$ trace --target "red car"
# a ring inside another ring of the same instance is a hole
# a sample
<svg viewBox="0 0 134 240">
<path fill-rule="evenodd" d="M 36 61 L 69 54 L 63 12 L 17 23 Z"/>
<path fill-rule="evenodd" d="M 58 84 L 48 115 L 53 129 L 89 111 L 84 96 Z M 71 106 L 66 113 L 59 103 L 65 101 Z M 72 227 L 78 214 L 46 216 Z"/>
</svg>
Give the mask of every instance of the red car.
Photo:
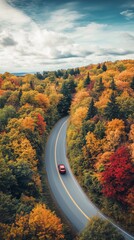
<svg viewBox="0 0 134 240">
<path fill-rule="evenodd" d="M 65 164 L 59 164 L 58 167 L 59 171 L 61 174 L 65 174 L 66 173 L 66 169 L 64 165 Z"/>
</svg>

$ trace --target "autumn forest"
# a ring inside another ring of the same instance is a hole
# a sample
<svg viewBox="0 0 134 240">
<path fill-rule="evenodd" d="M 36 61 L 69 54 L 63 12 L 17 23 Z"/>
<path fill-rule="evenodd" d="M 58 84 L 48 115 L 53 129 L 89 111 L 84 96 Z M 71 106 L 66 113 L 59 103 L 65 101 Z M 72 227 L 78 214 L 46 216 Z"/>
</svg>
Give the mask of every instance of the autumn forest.
<svg viewBox="0 0 134 240">
<path fill-rule="evenodd" d="M 125 230 L 133 235 L 134 209 L 134 60 L 124 60 L 120 61 L 99 63 L 73 69 L 63 70 L 38 72 L 35 74 L 27 74 L 23 76 L 16 76 L 7 72 L 0 75 L 0 240 L 43 239 L 55 240 L 62 239 L 72 239 L 72 233 L 65 225 L 60 216 L 48 201 L 48 190 L 44 159 L 45 145 L 52 128 L 59 119 L 65 116 L 69 115 L 67 134 L 67 156 L 72 170 L 76 178 L 88 196 L 99 209 Z M 93 223 L 97 230 L 98 219 L 92 219 Z M 75 238 L 84 240 L 85 232 Z M 116 239 L 125 239 L 121 236 L 117 236 Z"/>
</svg>

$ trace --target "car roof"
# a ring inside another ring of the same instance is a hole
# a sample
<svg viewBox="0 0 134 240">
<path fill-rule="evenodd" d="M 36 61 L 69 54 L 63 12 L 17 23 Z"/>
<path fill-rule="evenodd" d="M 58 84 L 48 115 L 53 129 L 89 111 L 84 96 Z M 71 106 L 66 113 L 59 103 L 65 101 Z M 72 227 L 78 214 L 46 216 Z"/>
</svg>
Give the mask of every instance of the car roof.
<svg viewBox="0 0 134 240">
<path fill-rule="evenodd" d="M 60 167 L 65 167 L 64 164 L 59 164 Z"/>
</svg>

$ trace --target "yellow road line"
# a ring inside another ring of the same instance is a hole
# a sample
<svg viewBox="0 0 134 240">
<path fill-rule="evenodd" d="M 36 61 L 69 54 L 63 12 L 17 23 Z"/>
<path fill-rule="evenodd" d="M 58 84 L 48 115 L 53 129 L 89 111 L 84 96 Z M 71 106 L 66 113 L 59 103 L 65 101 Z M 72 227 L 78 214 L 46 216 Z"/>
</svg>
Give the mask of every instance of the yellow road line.
<svg viewBox="0 0 134 240">
<path fill-rule="evenodd" d="M 67 120 L 61 125 L 63 126 L 61 126 L 56 139 L 55 146 L 55 163 L 58 175 L 59 178 L 65 190 L 72 201 L 79 210 L 85 217 L 87 220 L 91 220 L 90 219 L 82 210 L 78 205 L 70 194 L 63 181 L 58 170 L 58 167 L 56 154 L 57 144 L 59 137 L 61 131 L 63 127 L 67 121 Z"/>
</svg>

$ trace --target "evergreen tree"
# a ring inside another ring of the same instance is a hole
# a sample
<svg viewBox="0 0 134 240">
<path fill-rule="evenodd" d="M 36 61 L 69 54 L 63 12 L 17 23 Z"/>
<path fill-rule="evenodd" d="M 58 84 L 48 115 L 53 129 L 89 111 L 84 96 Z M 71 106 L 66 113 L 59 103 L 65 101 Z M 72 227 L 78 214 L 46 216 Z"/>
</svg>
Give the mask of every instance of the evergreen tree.
<svg viewBox="0 0 134 240">
<path fill-rule="evenodd" d="M 63 79 L 67 79 L 68 78 L 68 74 L 66 70 L 63 75 Z"/>
<path fill-rule="evenodd" d="M 111 95 L 110 99 L 108 100 L 110 100 L 107 105 L 104 111 L 104 115 L 105 115 L 107 119 L 111 120 L 115 118 L 119 118 L 120 114 L 118 104 L 116 102 L 116 98 L 114 93 L 114 91 Z"/>
<path fill-rule="evenodd" d="M 100 92 L 104 90 L 104 85 L 102 81 L 102 77 L 99 78 L 101 79 L 97 79 L 95 83 L 94 88 L 96 92 Z"/>
<path fill-rule="evenodd" d="M 96 115 L 97 111 L 96 107 L 94 105 L 94 101 L 92 97 L 90 104 L 89 103 L 89 107 L 86 118 L 84 119 L 87 120 L 88 120 L 92 118 Z"/>
<path fill-rule="evenodd" d="M 103 122 L 99 121 L 98 122 L 95 126 L 94 133 L 97 138 L 102 139 L 105 135 L 105 127 Z"/>
<path fill-rule="evenodd" d="M 19 90 L 18 99 L 18 100 L 20 104 L 20 100 L 22 95 L 22 89 Z"/>
<path fill-rule="evenodd" d="M 91 79 L 90 81 L 89 71 L 87 75 L 87 76 L 84 82 L 84 87 L 87 87 L 90 83 Z"/>
<path fill-rule="evenodd" d="M 116 90 L 116 85 L 113 77 L 112 80 L 110 84 L 110 87 L 113 91 Z"/>
<path fill-rule="evenodd" d="M 79 68 L 76 68 L 75 71 L 75 75 L 80 74 L 80 72 Z"/>
<path fill-rule="evenodd" d="M 82 139 L 81 140 L 83 145 L 87 144 L 86 143 L 86 139 L 85 138 L 87 134 L 89 131 L 92 132 L 93 132 L 95 128 L 95 124 L 94 121 L 89 121 L 91 120 L 87 121 L 85 121 L 87 120 L 83 121 L 83 123 L 81 131 L 82 135 Z"/>
<path fill-rule="evenodd" d="M 104 85 L 102 81 L 102 77 L 101 76 L 99 83 L 99 91 L 103 91 L 104 89 Z"/>
<path fill-rule="evenodd" d="M 72 69 L 68 69 L 67 72 L 67 73 L 71 75 L 75 75 L 75 72 L 73 68 Z"/>
<path fill-rule="evenodd" d="M 106 67 L 105 63 L 103 63 L 102 68 L 103 71 L 107 71 L 107 65 Z"/>
<path fill-rule="evenodd" d="M 76 86 L 77 86 L 75 82 L 74 81 L 74 77 L 72 76 L 70 76 L 67 83 L 67 86 L 70 93 L 73 94 L 75 91 Z"/>
<path fill-rule="evenodd" d="M 72 98 L 70 90 L 69 85 L 67 82 L 63 82 L 62 87 L 60 92 L 64 95 L 63 96 L 59 103 L 57 107 L 58 109 L 58 111 L 61 117 L 66 116 L 68 113 L 70 106 L 71 102 L 71 98 Z"/>
<path fill-rule="evenodd" d="M 34 80 L 30 80 L 30 87 L 33 91 L 34 89 Z"/>
<path fill-rule="evenodd" d="M 43 80 L 44 78 L 44 76 L 39 72 L 38 71 L 35 75 L 39 80 Z"/>
</svg>

